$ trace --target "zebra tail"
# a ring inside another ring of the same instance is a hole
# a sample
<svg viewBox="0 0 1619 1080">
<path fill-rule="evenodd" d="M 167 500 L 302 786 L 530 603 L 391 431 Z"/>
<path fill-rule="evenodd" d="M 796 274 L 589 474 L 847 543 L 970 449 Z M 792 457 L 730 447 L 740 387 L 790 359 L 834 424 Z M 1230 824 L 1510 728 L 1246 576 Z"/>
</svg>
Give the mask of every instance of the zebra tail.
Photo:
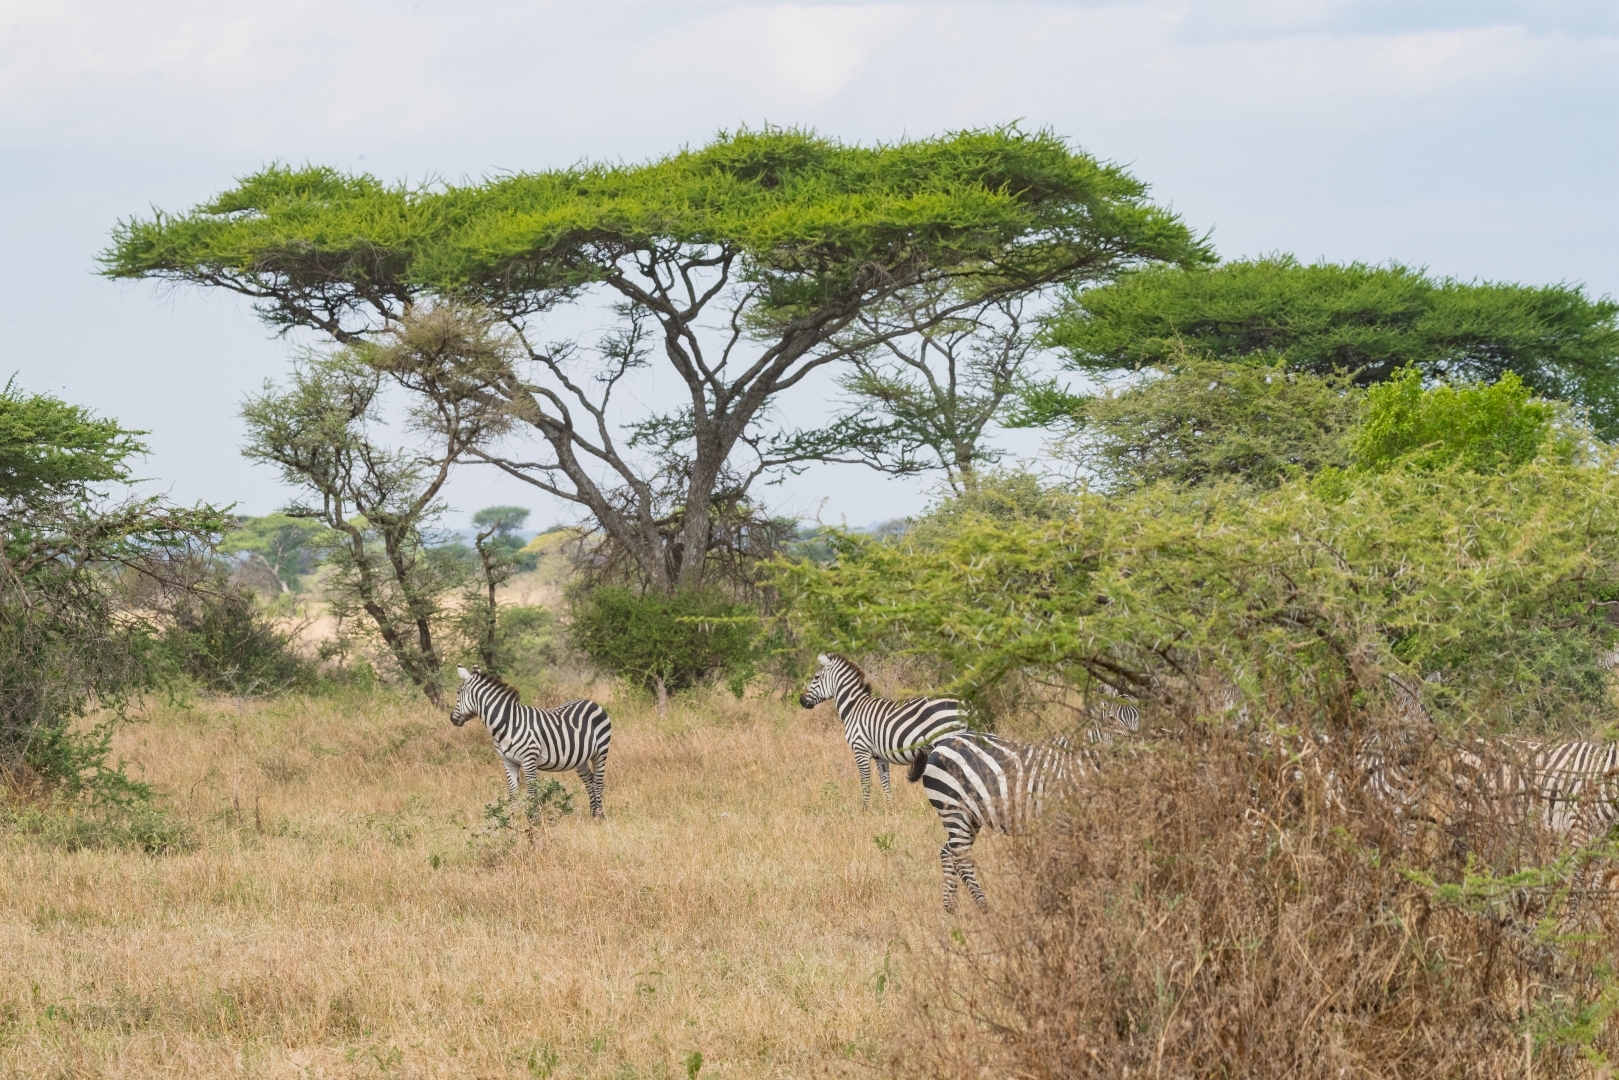
<svg viewBox="0 0 1619 1080">
<path fill-rule="evenodd" d="M 907 775 L 907 783 L 916 783 L 921 779 L 925 771 L 928 759 L 928 754 L 924 752 L 917 755 L 910 764 Z"/>
</svg>

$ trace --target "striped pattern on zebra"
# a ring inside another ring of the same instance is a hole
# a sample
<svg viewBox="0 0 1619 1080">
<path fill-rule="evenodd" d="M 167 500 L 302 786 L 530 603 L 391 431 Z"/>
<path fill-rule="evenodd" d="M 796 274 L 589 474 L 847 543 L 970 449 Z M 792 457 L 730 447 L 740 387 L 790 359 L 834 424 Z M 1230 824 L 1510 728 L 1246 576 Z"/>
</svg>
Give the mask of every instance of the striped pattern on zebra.
<svg viewBox="0 0 1619 1080">
<path fill-rule="evenodd" d="M 577 699 L 549 710 L 519 704 L 519 692 L 492 674 L 462 667 L 457 669 L 462 680 L 450 719 L 457 728 L 473 717 L 483 720 L 505 767 L 511 798 L 518 800 L 520 781 L 526 775 L 531 785 L 537 781 L 539 772 L 575 771 L 584 784 L 593 817 L 604 817 L 603 792 L 605 766 L 611 734 L 610 720 L 602 706 L 588 699 Z"/>
<path fill-rule="evenodd" d="M 1619 822 L 1619 743 L 1601 743 L 1580 740 L 1551 744 L 1525 741 L 1475 745 L 1457 751 L 1456 785 L 1474 811 L 1481 811 L 1506 825 L 1536 823 L 1579 846 L 1604 835 Z"/>
<path fill-rule="evenodd" d="M 985 828 L 1014 835 L 1025 831 L 1047 806 L 1072 792 L 1080 778 L 1101 765 L 1095 745 L 1108 740 L 1108 734 L 1094 727 L 1087 735 L 1085 748 L 1077 748 L 1064 738 L 1043 744 L 1024 743 L 984 733 L 966 732 L 948 734 L 935 742 L 920 773 L 926 794 L 945 828 L 946 840 L 939 853 L 943 874 L 943 905 L 948 914 L 956 911 L 958 881 L 965 885 L 980 911 L 988 911 L 987 900 L 978 882 L 971 850 L 978 833 Z"/>
<path fill-rule="evenodd" d="M 833 700 L 855 758 L 860 781 L 862 809 L 868 808 L 871 794 L 871 767 L 874 760 L 885 798 L 891 798 L 889 764 L 911 765 L 913 783 L 920 775 L 921 763 L 925 761 L 929 746 L 943 734 L 965 730 L 960 702 L 954 699 L 917 697 L 901 702 L 875 697 L 869 677 L 855 662 L 839 654 L 823 654 L 818 657 L 820 667 L 800 697 L 800 705 L 807 710 L 827 700 Z"/>
</svg>

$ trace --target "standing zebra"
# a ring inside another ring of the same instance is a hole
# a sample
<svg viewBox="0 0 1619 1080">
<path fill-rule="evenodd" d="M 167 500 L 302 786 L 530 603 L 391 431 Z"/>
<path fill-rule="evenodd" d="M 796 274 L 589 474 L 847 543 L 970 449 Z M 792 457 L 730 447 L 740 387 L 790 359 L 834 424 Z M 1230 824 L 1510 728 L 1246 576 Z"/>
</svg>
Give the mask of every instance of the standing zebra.
<svg viewBox="0 0 1619 1080">
<path fill-rule="evenodd" d="M 1098 760 L 1092 749 L 1075 750 L 1065 739 L 1045 744 L 1028 744 L 983 733 L 963 732 L 946 735 L 934 743 L 920 772 L 927 796 L 946 830 L 946 841 L 939 854 L 943 871 L 943 902 L 946 913 L 955 913 L 958 881 L 965 884 L 979 910 L 988 911 L 987 901 L 977 879 L 971 848 L 981 828 L 1012 834 L 1024 832 L 1049 803 L 1071 792 L 1080 776 L 1096 767 Z M 1092 745 L 1106 737 L 1094 729 L 1088 740 Z"/>
<path fill-rule="evenodd" d="M 807 710 L 832 699 L 845 729 L 846 739 L 855 756 L 862 794 L 862 809 L 868 808 L 871 794 L 871 764 L 875 760 L 885 799 L 891 798 L 889 764 L 911 765 L 913 781 L 918 778 L 930 744 L 943 735 L 967 729 L 960 717 L 961 705 L 956 699 L 916 697 L 900 703 L 875 696 L 867 674 L 851 660 L 839 654 L 822 654 L 817 658 L 821 666 L 800 697 L 800 705 Z"/>
<path fill-rule="evenodd" d="M 604 773 L 611 732 L 609 716 L 600 705 L 587 699 L 572 700 L 550 711 L 519 704 L 517 689 L 476 667 L 457 669 L 462 680 L 450 719 L 457 728 L 473 717 L 481 718 L 492 738 L 506 771 L 510 793 L 515 804 L 519 799 L 519 782 L 526 772 L 531 787 L 537 780 L 539 772 L 562 772 L 573 768 L 584 783 L 593 817 L 604 817 L 603 796 Z"/>
</svg>

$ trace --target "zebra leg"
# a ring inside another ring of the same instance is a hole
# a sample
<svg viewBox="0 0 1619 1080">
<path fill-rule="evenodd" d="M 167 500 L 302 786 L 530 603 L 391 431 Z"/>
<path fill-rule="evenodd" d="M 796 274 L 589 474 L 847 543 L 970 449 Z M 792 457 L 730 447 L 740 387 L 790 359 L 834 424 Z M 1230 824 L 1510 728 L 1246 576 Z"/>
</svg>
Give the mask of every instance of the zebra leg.
<svg viewBox="0 0 1619 1080">
<path fill-rule="evenodd" d="M 975 865 L 970 852 L 979 829 L 971 822 L 957 822 L 957 828 L 950 828 L 947 824 L 947 839 L 944 851 L 951 861 L 956 875 L 967 888 L 980 912 L 988 913 L 987 900 L 977 880 Z M 947 910 L 953 910 L 954 888 L 949 888 L 950 895 Z"/>
<path fill-rule="evenodd" d="M 946 914 L 955 914 L 957 905 L 957 873 L 955 861 L 948 843 L 940 849 L 940 858 L 943 876 L 943 906 Z"/>
<path fill-rule="evenodd" d="M 892 797 L 890 785 L 890 774 L 889 765 L 886 761 L 878 760 L 875 763 L 877 772 L 886 801 L 891 801 Z"/>
<path fill-rule="evenodd" d="M 868 810 L 871 794 L 871 759 L 869 754 L 857 751 L 856 756 L 857 769 L 859 774 L 861 794 L 861 810 Z"/>
<path fill-rule="evenodd" d="M 988 909 L 987 900 L 977 880 L 975 866 L 970 853 L 970 840 L 969 843 L 953 854 L 957 874 L 966 886 L 980 912 L 987 913 Z"/>
<path fill-rule="evenodd" d="M 605 762 L 599 759 L 594 759 L 582 763 L 576 771 L 584 785 L 589 803 L 592 818 L 604 818 L 603 801 L 603 777 Z"/>
<path fill-rule="evenodd" d="M 514 829 L 521 827 L 532 836 L 532 831 L 521 796 L 521 784 L 524 769 L 521 763 L 502 756 L 502 762 L 507 776 L 510 802 L 512 807 L 512 823 Z"/>
</svg>

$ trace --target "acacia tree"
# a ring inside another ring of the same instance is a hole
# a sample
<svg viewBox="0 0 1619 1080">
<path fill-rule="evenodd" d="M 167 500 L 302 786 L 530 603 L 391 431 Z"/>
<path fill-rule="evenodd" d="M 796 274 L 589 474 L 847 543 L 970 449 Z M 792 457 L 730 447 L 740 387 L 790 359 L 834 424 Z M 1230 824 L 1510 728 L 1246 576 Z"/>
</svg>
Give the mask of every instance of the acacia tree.
<svg viewBox="0 0 1619 1080">
<path fill-rule="evenodd" d="M 365 337 L 402 318 L 426 297 L 469 303 L 506 325 L 514 348 L 494 365 L 443 371 L 418 386 L 427 393 L 487 393 L 545 446 L 537 457 L 480 448 L 474 456 L 589 511 L 614 544 L 631 555 L 649 586 L 661 591 L 702 582 L 716 505 L 744 500 L 752 479 L 802 458 L 807 443 L 770 425 L 771 405 L 812 371 L 918 329 L 910 325 L 863 328 L 859 317 L 907 295 L 952 284 L 964 298 L 933 312 L 940 322 L 984 303 L 1165 260 L 1194 265 L 1212 257 L 1176 216 L 1148 202 L 1144 184 L 1044 133 L 986 129 L 874 147 L 849 146 L 794 129 L 723 134 L 707 146 L 640 165 L 584 165 L 466 185 L 414 190 L 321 168 L 268 168 L 191 212 L 121 222 L 103 262 L 106 275 L 221 287 L 252 296 L 270 326 L 315 328 L 342 342 Z M 656 353 L 679 388 L 678 400 L 635 431 L 640 447 L 615 429 L 615 391 Z M 617 327 L 595 348 L 543 341 L 543 315 L 575 301 L 612 306 Z"/>
<path fill-rule="evenodd" d="M 327 589 L 339 617 L 364 614 L 401 671 L 435 706 L 441 702 L 438 678 L 442 660 L 433 633 L 443 613 L 443 598 L 463 580 L 455 559 L 433 551 L 423 534 L 443 508 L 438 498 L 455 462 L 475 446 L 503 430 L 504 420 L 471 396 L 418 409 L 412 419 L 426 449 L 410 452 L 389 447 L 377 437 L 384 368 L 407 366 L 414 346 L 400 335 L 390 335 L 386 347 L 364 343 L 324 355 L 313 355 L 295 369 L 288 388 L 269 387 L 242 407 L 250 437 L 246 457 L 278 466 L 287 480 L 303 489 L 313 502 L 287 508 L 290 516 L 317 519 L 330 531 L 323 545 L 334 572 Z"/>
<path fill-rule="evenodd" d="M 1229 262 L 1213 269 L 1146 268 L 1099 287 L 1072 292 L 1046 328 L 1046 342 L 1065 353 L 1073 369 L 1102 374 L 1176 362 L 1187 352 L 1229 360 L 1283 358 L 1289 369 L 1321 375 L 1351 373 L 1363 384 L 1383 381 L 1410 364 L 1429 378 L 1492 382 L 1512 370 L 1537 394 L 1586 406 L 1597 429 L 1609 436 L 1619 431 L 1619 302 L 1589 299 L 1577 285 L 1541 286 L 1431 278 L 1418 269 L 1395 264 L 1302 264 L 1289 255 Z M 1077 402 L 1049 395 L 1030 404 L 1048 418 L 1069 413 Z"/>
<path fill-rule="evenodd" d="M 821 460 L 855 460 L 878 470 L 901 474 L 939 468 L 955 494 L 973 494 L 981 468 L 999 461 L 1001 454 L 983 441 L 986 428 L 1019 402 L 1033 350 L 1021 296 L 1001 296 L 964 307 L 960 296 L 941 290 L 917 289 L 877 310 L 862 312 L 849 336 L 862 344 L 849 352 L 847 372 L 838 380 L 853 406 L 825 429 L 798 437 L 805 447 L 819 442 Z M 910 332 L 897 335 L 889 331 L 902 325 Z"/>
</svg>

